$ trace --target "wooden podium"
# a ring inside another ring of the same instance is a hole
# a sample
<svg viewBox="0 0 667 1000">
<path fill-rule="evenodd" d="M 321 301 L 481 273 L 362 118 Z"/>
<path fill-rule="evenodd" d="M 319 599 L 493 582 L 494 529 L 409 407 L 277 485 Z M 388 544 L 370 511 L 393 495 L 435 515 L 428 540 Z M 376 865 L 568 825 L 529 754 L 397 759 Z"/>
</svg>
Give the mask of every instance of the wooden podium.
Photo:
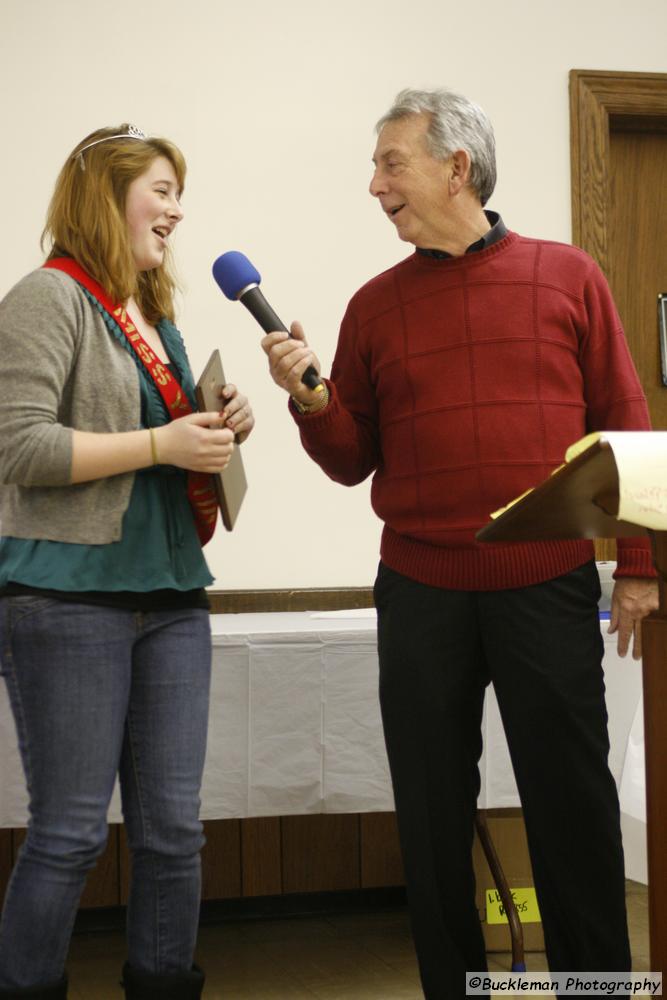
<svg viewBox="0 0 667 1000">
<path fill-rule="evenodd" d="M 476 535 L 478 540 L 491 542 L 530 541 L 549 539 L 600 538 L 648 535 L 652 543 L 654 563 L 658 572 L 660 599 L 659 609 L 643 621 L 642 628 L 648 868 L 651 971 L 667 973 L 667 722 L 665 718 L 667 711 L 667 532 L 652 530 L 618 519 L 619 499 L 618 472 L 611 447 L 600 439 L 535 489 L 514 503 Z"/>
</svg>

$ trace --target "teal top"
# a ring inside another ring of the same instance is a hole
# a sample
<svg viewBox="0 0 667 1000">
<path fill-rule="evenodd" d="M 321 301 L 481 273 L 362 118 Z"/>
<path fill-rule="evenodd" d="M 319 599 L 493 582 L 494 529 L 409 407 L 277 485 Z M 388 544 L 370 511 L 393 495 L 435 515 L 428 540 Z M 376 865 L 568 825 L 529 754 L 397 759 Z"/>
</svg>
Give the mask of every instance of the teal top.
<svg viewBox="0 0 667 1000">
<path fill-rule="evenodd" d="M 0 587 L 12 582 L 36 588 L 65 591 L 147 592 L 165 589 L 188 591 L 207 586 L 213 581 L 201 548 L 187 494 L 187 472 L 171 466 L 158 466 L 136 472 L 128 508 L 124 513 L 121 540 L 107 544 L 90 545 L 8 537 L 0 539 Z M 133 358 L 136 364 L 140 387 L 142 428 L 162 426 L 169 421 L 168 413 L 156 386 L 116 323 L 91 294 L 84 289 L 86 296 L 102 316 L 111 334 Z M 179 382 L 195 409 L 194 382 L 179 331 L 164 318 L 156 325 Z"/>
</svg>

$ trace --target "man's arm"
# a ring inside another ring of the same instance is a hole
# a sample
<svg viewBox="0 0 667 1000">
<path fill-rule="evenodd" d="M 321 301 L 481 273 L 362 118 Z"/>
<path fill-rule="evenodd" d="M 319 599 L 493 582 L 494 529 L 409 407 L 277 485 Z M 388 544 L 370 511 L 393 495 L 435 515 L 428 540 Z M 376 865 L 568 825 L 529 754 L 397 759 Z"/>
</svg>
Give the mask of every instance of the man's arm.
<svg viewBox="0 0 667 1000">
<path fill-rule="evenodd" d="M 300 377 L 311 363 L 319 373 L 320 363 L 308 345 L 301 324 L 296 322 L 291 325 L 291 337 L 283 332 L 272 332 L 262 339 L 262 346 L 268 357 L 271 376 L 278 385 L 291 395 L 290 410 L 299 428 L 302 443 L 306 451 L 331 479 L 347 486 L 359 484 L 376 468 L 380 456 L 376 397 L 366 369 L 357 354 L 354 324 L 347 315 L 342 325 L 331 378 L 325 382 L 326 393 L 317 393 L 303 385 Z"/>
</svg>

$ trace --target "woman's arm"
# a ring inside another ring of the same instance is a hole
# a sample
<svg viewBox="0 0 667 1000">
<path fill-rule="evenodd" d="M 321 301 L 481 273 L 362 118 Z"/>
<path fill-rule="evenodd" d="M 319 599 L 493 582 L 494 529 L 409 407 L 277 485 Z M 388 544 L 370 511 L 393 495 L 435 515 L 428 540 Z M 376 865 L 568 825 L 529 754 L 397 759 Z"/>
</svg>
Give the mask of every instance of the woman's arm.
<svg viewBox="0 0 667 1000">
<path fill-rule="evenodd" d="M 3 353 L 0 368 L 0 482 L 29 486 L 65 485 L 69 482 L 71 467 L 71 430 L 61 423 L 62 400 L 80 349 L 79 331 L 83 324 L 82 301 L 71 280 L 59 273 L 40 270 L 29 275 L 16 285 L 0 304 L 0 349 Z"/>
<path fill-rule="evenodd" d="M 222 471 L 230 460 L 234 445 L 246 439 L 254 427 L 254 415 L 247 399 L 232 383 L 222 387 L 221 412 L 194 413 L 153 429 L 118 433 L 91 433 L 74 430 L 72 445 L 72 483 L 79 483 L 145 468 L 154 464 L 169 464 L 193 471 L 216 473 Z"/>
<path fill-rule="evenodd" d="M 234 445 L 234 433 L 230 428 L 214 427 L 221 424 L 220 413 L 194 413 L 152 430 L 141 430 L 118 433 L 93 433 L 74 430 L 72 434 L 72 460 L 71 483 L 78 483 L 99 479 L 148 467 L 154 465 L 154 450 L 157 463 L 173 465 L 192 471 L 215 473 L 222 471 L 230 460 Z"/>
</svg>

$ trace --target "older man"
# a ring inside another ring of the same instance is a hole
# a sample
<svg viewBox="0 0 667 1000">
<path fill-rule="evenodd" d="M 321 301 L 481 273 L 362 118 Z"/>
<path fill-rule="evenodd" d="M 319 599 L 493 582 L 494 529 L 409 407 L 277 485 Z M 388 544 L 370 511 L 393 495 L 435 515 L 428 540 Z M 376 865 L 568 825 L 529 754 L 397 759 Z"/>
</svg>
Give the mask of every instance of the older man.
<svg viewBox="0 0 667 1000">
<path fill-rule="evenodd" d="M 370 190 L 401 239 L 416 246 L 415 253 L 361 287 L 348 305 L 327 390 L 316 394 L 299 381 L 304 368 L 317 362 L 299 325 L 263 339 L 274 380 L 287 390 L 305 449 L 332 479 L 349 486 L 373 473 L 372 506 L 385 523 L 376 585 L 382 716 L 393 783 L 413 928 L 425 996 L 431 1000 L 464 996 L 466 972 L 486 969 L 484 944 L 475 903 L 471 848 L 479 783 L 480 727 L 485 686 L 495 686 L 523 807 L 551 970 L 630 970 L 617 790 L 607 765 L 608 745 L 598 610 L 599 585 L 591 542 L 582 540 L 480 545 L 474 535 L 495 509 L 543 479 L 562 461 L 567 446 L 591 430 L 649 428 L 646 404 L 607 284 L 592 259 L 574 247 L 524 237 L 507 229 L 499 215 L 483 209 L 496 184 L 493 128 L 480 108 L 455 93 L 403 91 L 379 123 Z M 649 550 L 642 540 L 619 541 L 612 621 L 623 656 L 634 632 L 634 654 L 640 655 L 640 619 L 658 604 Z"/>
</svg>

